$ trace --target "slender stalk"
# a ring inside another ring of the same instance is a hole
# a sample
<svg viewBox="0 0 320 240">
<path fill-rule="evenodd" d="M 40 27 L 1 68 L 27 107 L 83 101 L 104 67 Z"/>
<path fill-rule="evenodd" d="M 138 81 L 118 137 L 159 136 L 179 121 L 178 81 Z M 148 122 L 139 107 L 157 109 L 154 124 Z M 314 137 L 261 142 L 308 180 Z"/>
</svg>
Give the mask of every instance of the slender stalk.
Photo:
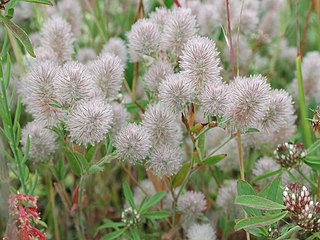
<svg viewBox="0 0 320 240">
<path fill-rule="evenodd" d="M 226 9 L 227 15 L 227 25 L 229 41 L 230 51 L 230 55 L 232 71 L 232 79 L 234 79 L 235 66 L 234 63 L 234 52 L 232 40 L 231 25 L 230 18 L 229 1 L 230 0 L 225 0 Z"/>
<path fill-rule="evenodd" d="M 206 158 L 209 158 L 210 157 L 224 146 L 233 139 L 233 136 L 230 136 L 226 141 L 221 144 L 211 152 L 208 154 Z"/>
<path fill-rule="evenodd" d="M 52 216 L 54 228 L 54 239 L 56 240 L 60 240 L 59 231 L 59 226 L 57 222 L 58 218 L 56 210 L 55 201 L 54 199 L 55 195 L 53 189 L 52 182 L 52 178 L 51 173 L 49 167 L 47 170 L 47 180 L 49 188 L 49 199 L 51 207 Z"/>
<path fill-rule="evenodd" d="M 238 152 L 240 168 L 240 176 L 241 180 L 245 180 L 244 169 L 244 163 L 243 154 L 241 138 L 241 134 L 240 130 L 237 130 L 237 140 Z"/>
<path fill-rule="evenodd" d="M 139 63 L 135 63 L 134 66 L 134 71 L 133 75 L 132 88 L 131 92 L 132 100 L 135 101 L 136 101 L 136 91 L 137 83 L 139 75 Z"/>
<path fill-rule="evenodd" d="M 299 174 L 312 186 L 314 190 L 317 189 L 317 184 L 316 184 L 305 175 L 301 170 L 302 169 L 296 169 Z"/>
<path fill-rule="evenodd" d="M 308 11 L 304 27 L 302 40 L 301 47 L 301 54 L 302 56 L 304 51 L 307 35 L 307 34 L 309 23 L 310 18 L 311 14 L 315 1 L 316 0 L 311 0 L 308 8 Z"/>
</svg>

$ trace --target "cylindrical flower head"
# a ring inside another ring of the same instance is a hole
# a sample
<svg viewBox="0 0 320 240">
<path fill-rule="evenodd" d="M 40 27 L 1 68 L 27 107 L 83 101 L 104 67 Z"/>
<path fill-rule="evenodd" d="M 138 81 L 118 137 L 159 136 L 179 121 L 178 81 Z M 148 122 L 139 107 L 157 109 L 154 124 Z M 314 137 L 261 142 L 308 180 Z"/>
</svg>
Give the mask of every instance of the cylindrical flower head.
<svg viewBox="0 0 320 240">
<path fill-rule="evenodd" d="M 105 54 L 100 56 L 97 60 L 93 61 L 89 64 L 89 68 L 93 76 L 93 79 L 98 89 L 101 93 L 101 95 L 109 99 L 112 99 L 116 98 L 121 88 L 121 85 L 124 79 L 124 69 L 122 64 L 120 58 L 114 55 L 110 54 Z"/>
<path fill-rule="evenodd" d="M 165 24 L 163 28 L 163 32 L 161 42 L 161 49 L 166 50 L 170 50 L 174 55 L 179 56 L 184 45 L 191 37 L 195 35 L 197 31 L 196 26 L 196 18 L 192 14 L 190 9 L 182 8 L 178 8 L 171 11 L 166 20 Z"/>
<path fill-rule="evenodd" d="M 85 64 L 95 59 L 97 55 L 96 54 L 95 50 L 91 48 L 80 48 L 78 51 L 77 56 L 77 60 L 82 63 Z"/>
<path fill-rule="evenodd" d="M 71 140 L 81 145 L 87 146 L 89 144 L 94 144 L 104 139 L 105 135 L 109 132 L 113 118 L 112 107 L 103 100 L 98 98 L 94 98 L 90 100 L 79 101 L 67 116 L 66 121 L 66 129 L 70 132 L 69 136 Z"/>
<path fill-rule="evenodd" d="M 34 121 L 29 123 L 22 129 L 21 134 L 21 143 L 24 151 L 29 137 L 30 141 L 28 156 L 31 161 L 36 162 L 43 162 L 48 161 L 55 151 L 57 147 L 56 142 L 55 144 L 56 138 L 54 132 L 47 128 L 45 126 L 44 122 Z"/>
<path fill-rule="evenodd" d="M 294 183 L 289 184 L 291 185 L 286 186 L 284 191 L 283 192 L 283 198 L 284 204 L 290 212 L 294 213 L 295 214 L 300 214 L 305 210 L 306 206 L 310 206 L 311 195 L 307 188 L 298 184 Z"/>
<path fill-rule="evenodd" d="M 160 103 L 156 104 L 150 104 L 146 110 L 144 114 L 144 119 L 143 117 L 142 125 L 147 129 L 150 134 L 153 145 L 162 144 L 172 144 L 176 146 L 181 142 L 182 136 L 181 128 L 179 124 L 176 120 L 176 117 L 171 110 L 164 105 Z"/>
<path fill-rule="evenodd" d="M 228 86 L 222 83 L 213 83 L 207 85 L 201 90 L 199 98 L 199 103 L 205 114 L 206 114 L 210 116 L 223 116 L 227 107 L 230 99 L 229 98 Z"/>
<path fill-rule="evenodd" d="M 211 84 L 213 82 L 221 83 L 220 70 L 221 72 L 219 53 L 216 48 L 215 43 L 211 40 L 205 37 L 195 36 L 189 40 L 184 46 L 182 51 L 181 60 L 181 66 L 189 77 L 193 80 L 199 90 L 203 85 L 207 84 Z"/>
<path fill-rule="evenodd" d="M 315 232 L 319 232 L 320 230 L 320 202 L 313 203 L 315 202 L 311 201 L 310 201 L 309 205 L 306 205 L 301 214 L 298 215 L 298 225 L 303 228 L 304 231 Z"/>
<path fill-rule="evenodd" d="M 130 116 L 126 109 L 124 105 L 117 102 L 113 102 L 111 103 L 113 114 L 113 123 L 111 124 L 110 135 L 113 137 L 117 134 L 122 127 L 125 126 L 130 117 Z"/>
<path fill-rule="evenodd" d="M 207 202 L 206 202 L 204 194 L 200 192 L 188 191 L 179 197 L 177 204 L 177 207 L 178 211 L 187 216 L 196 218 L 198 216 L 203 212 L 206 210 Z"/>
<path fill-rule="evenodd" d="M 182 149 L 179 147 L 174 147 L 176 146 L 165 144 L 167 145 L 159 145 L 152 149 L 149 158 L 146 163 L 147 168 L 151 170 L 154 174 L 160 178 L 164 176 L 170 176 L 177 173 L 180 168 L 181 168 L 183 161 L 182 153 Z"/>
<path fill-rule="evenodd" d="M 157 25 L 161 33 L 163 32 L 163 28 L 167 20 L 169 14 L 169 10 L 166 8 L 161 7 L 159 8 L 155 8 L 157 9 L 149 14 L 149 19 Z"/>
<path fill-rule="evenodd" d="M 132 62 L 138 62 L 139 60 L 143 60 L 144 56 L 149 56 L 157 52 L 159 48 L 160 40 L 160 33 L 157 25 L 148 19 L 140 19 L 132 26 L 131 31 L 127 34 L 128 42 L 130 57 Z"/>
<path fill-rule="evenodd" d="M 277 148 L 274 152 L 274 154 L 275 158 L 280 165 L 285 168 L 294 167 L 302 163 L 303 158 L 307 155 L 307 151 L 305 149 L 303 144 L 293 144 L 286 143 L 282 144 L 279 144 Z"/>
<path fill-rule="evenodd" d="M 115 38 L 110 38 L 108 42 L 104 45 L 101 51 L 100 55 L 109 54 L 113 54 L 121 59 L 122 64 L 125 66 L 127 61 L 127 50 L 125 42 L 120 38 L 119 38 L 113 37 Z"/>
<path fill-rule="evenodd" d="M 185 74 L 181 73 L 167 75 L 165 79 L 161 84 L 159 88 L 159 98 L 160 102 L 167 106 L 174 112 L 180 112 L 184 110 L 188 103 L 192 102 L 195 95 L 195 86 L 192 81 L 189 80 Z"/>
<path fill-rule="evenodd" d="M 285 90 L 273 90 L 269 93 L 271 94 L 271 99 L 269 103 L 269 106 L 265 114 L 265 115 L 260 124 L 262 130 L 269 132 L 273 132 L 281 128 L 286 126 L 287 124 L 291 124 L 295 119 L 296 118 L 294 114 L 294 112 L 295 112 L 293 103 L 292 98 Z"/>
<path fill-rule="evenodd" d="M 200 240 L 198 239 L 205 240 L 216 240 L 216 233 L 215 231 L 210 224 L 199 224 L 193 223 L 195 224 L 191 225 L 189 229 L 187 230 L 187 234 L 188 240 Z"/>
<path fill-rule="evenodd" d="M 255 127 L 263 118 L 269 106 L 270 96 L 270 84 L 268 84 L 265 77 L 258 75 L 259 76 L 243 77 L 238 77 L 233 80 L 229 85 L 230 89 L 230 100 L 229 105 L 225 113 L 225 117 L 231 130 L 235 130 L 238 129 L 243 130 L 250 127 Z"/>
<path fill-rule="evenodd" d="M 132 124 L 129 123 L 128 125 L 123 127 L 118 134 L 115 141 L 116 153 L 118 157 L 122 160 L 127 162 L 131 164 L 141 163 L 147 156 L 150 148 L 151 148 L 151 142 L 149 134 L 144 127 L 139 126 L 134 123 Z"/>
<path fill-rule="evenodd" d="M 67 62 L 61 67 L 54 84 L 57 95 L 59 99 L 63 104 L 67 106 L 71 106 L 80 100 L 89 98 L 92 94 L 94 90 L 94 83 L 90 73 L 88 69 L 82 64 L 78 62 L 71 61 Z"/>
<path fill-rule="evenodd" d="M 73 52 L 73 44 L 74 40 L 70 24 L 68 23 L 60 17 L 52 17 L 43 24 L 41 43 L 43 47 L 50 48 L 54 50 L 57 55 L 59 62 L 63 62 L 70 59 Z"/>
<path fill-rule="evenodd" d="M 147 89 L 151 91 L 152 93 L 157 94 L 159 86 L 166 76 L 174 73 L 172 66 L 168 62 L 161 60 L 159 60 L 152 64 L 144 76 L 144 83 Z"/>
<path fill-rule="evenodd" d="M 31 113 L 35 118 L 39 120 L 44 121 L 49 125 L 54 125 L 57 121 L 58 117 L 61 112 L 62 111 L 58 108 L 51 106 L 52 100 L 58 100 L 56 95 L 54 91 L 54 80 L 56 77 L 58 70 L 58 66 L 54 62 L 48 61 L 43 62 L 39 62 L 31 67 L 29 71 L 22 77 L 21 82 L 20 88 L 18 90 L 23 102 L 26 106 L 27 112 Z"/>
<path fill-rule="evenodd" d="M 57 5 L 57 14 L 61 15 L 70 25 L 72 30 L 73 34 L 78 37 L 80 35 L 82 26 L 83 26 L 82 21 L 81 4 L 79 4 L 78 0 L 61 0 Z"/>
</svg>

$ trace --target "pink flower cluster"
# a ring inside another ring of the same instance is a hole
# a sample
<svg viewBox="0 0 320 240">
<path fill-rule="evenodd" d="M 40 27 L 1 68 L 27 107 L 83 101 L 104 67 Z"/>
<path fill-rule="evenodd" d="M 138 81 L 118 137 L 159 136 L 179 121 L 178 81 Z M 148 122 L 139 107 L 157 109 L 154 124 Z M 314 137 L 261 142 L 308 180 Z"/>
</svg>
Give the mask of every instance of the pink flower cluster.
<svg viewBox="0 0 320 240">
<path fill-rule="evenodd" d="M 38 196 L 31 196 L 24 194 L 20 194 L 16 195 L 10 195 L 9 200 L 10 207 L 9 212 L 10 210 L 10 216 L 12 216 L 13 220 L 12 224 L 9 229 L 8 237 L 3 239 L 4 240 L 14 239 L 12 237 L 16 236 L 15 239 L 20 239 L 29 240 L 34 239 L 45 240 L 47 236 L 38 229 L 31 225 L 35 225 L 40 218 L 38 211 L 37 204 Z"/>
</svg>

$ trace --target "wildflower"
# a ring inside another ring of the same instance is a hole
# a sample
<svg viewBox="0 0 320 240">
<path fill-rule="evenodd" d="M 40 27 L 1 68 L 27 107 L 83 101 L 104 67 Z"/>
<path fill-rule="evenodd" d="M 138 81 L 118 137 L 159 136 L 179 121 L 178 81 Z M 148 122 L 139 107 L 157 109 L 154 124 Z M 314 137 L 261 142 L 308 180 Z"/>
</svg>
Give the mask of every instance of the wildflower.
<svg viewBox="0 0 320 240">
<path fill-rule="evenodd" d="M 191 217 L 195 217 L 199 216 L 203 212 L 204 212 L 207 206 L 207 202 L 206 202 L 204 194 L 200 192 L 188 191 L 186 192 L 180 196 L 177 203 L 177 208 L 181 213 Z"/>
<path fill-rule="evenodd" d="M 27 73 L 22 77 L 19 92 L 21 96 L 23 102 L 26 106 L 27 112 L 31 113 L 35 118 L 45 122 L 49 125 L 52 125 L 56 123 L 58 118 L 61 113 L 60 109 L 52 106 L 53 100 L 58 101 L 57 97 L 54 91 L 55 87 L 54 84 L 54 80 L 58 71 L 58 67 L 54 62 L 48 61 L 44 61 L 33 65 Z"/>
<path fill-rule="evenodd" d="M 168 16 L 163 28 L 163 33 L 161 41 L 161 49 L 166 50 L 170 50 L 174 55 L 179 56 L 184 45 L 189 39 L 195 35 L 197 30 L 196 27 L 196 21 L 195 16 L 192 15 L 190 9 L 182 8 L 173 9 Z"/>
<path fill-rule="evenodd" d="M 199 224 L 193 223 L 187 231 L 187 234 L 188 240 L 199 240 L 197 239 L 206 240 L 216 240 L 216 233 L 215 231 L 210 224 Z"/>
<path fill-rule="evenodd" d="M 174 147 L 176 146 L 165 144 L 167 145 L 159 145 L 151 150 L 149 158 L 146 162 L 146 165 L 148 169 L 152 170 L 153 173 L 160 178 L 164 176 L 171 176 L 174 174 L 176 174 L 181 167 L 183 162 L 182 153 L 182 151 L 180 147 Z"/>
<path fill-rule="evenodd" d="M 291 97 L 286 91 L 282 90 L 271 90 L 270 93 L 271 97 L 268 108 L 265 114 L 265 115 L 260 123 L 261 129 L 262 129 L 268 132 L 272 132 L 286 126 L 286 125 L 291 122 L 295 120 L 292 119 L 295 119 L 294 112 L 295 112 L 292 99 Z"/>
<path fill-rule="evenodd" d="M 238 218 L 242 216 L 243 214 L 241 207 L 235 204 L 235 199 L 237 195 L 237 182 L 236 180 L 232 180 L 228 183 L 224 184 L 223 185 L 219 190 L 217 197 L 216 204 L 222 209 L 224 213 L 232 217 L 233 218 Z"/>
<path fill-rule="evenodd" d="M 151 66 L 145 74 L 144 77 L 144 83 L 147 89 L 151 91 L 153 93 L 157 94 L 158 92 L 159 85 L 160 85 L 167 75 L 172 74 L 174 73 L 173 69 L 169 63 L 165 61 L 159 60 L 152 64 Z"/>
<path fill-rule="evenodd" d="M 281 167 L 277 164 L 276 165 L 274 161 L 272 158 L 268 157 L 263 157 L 256 161 L 256 162 L 252 170 L 253 176 L 257 177 L 269 172 L 272 172 L 277 170 Z M 259 186 L 264 186 L 271 182 L 275 177 L 276 176 L 273 176 L 266 178 L 258 182 Z"/>
<path fill-rule="evenodd" d="M 46 61 L 58 62 L 58 58 L 56 54 L 53 49 L 49 48 L 45 48 L 45 47 L 40 46 L 34 49 L 34 50 L 36 57 L 36 59 L 35 60 L 39 62 Z"/>
<path fill-rule="evenodd" d="M 82 101 L 78 102 L 68 115 L 66 121 L 66 129 L 70 132 L 69 136 L 71 140 L 81 145 L 94 144 L 104 139 L 105 135 L 109 132 L 113 118 L 112 107 L 100 98 L 94 98 L 90 100 Z"/>
<path fill-rule="evenodd" d="M 155 8 L 157 9 L 149 14 L 149 19 L 156 24 L 157 24 L 158 28 L 161 33 L 163 32 L 163 28 L 166 22 L 167 18 L 169 14 L 169 10 L 166 8 L 161 7 L 159 8 Z"/>
<path fill-rule="evenodd" d="M 93 77 L 93 79 L 98 89 L 105 98 L 112 99 L 116 98 L 121 87 L 121 85 L 124 79 L 124 69 L 122 64 L 120 58 L 114 55 L 110 54 L 105 54 L 101 56 L 96 60 L 90 63 L 89 68 Z"/>
<path fill-rule="evenodd" d="M 112 54 L 119 57 L 120 58 L 123 65 L 125 66 L 127 61 L 127 49 L 125 43 L 122 39 L 114 37 L 109 39 L 108 43 L 105 44 L 102 49 L 100 55 L 103 55 L 107 53 Z"/>
<path fill-rule="evenodd" d="M 126 209 L 122 212 L 121 219 L 122 217 L 122 222 L 126 224 L 128 226 L 136 225 L 140 223 L 142 219 L 141 219 L 140 215 L 137 211 L 136 209 L 133 209 L 130 207 Z"/>
<path fill-rule="evenodd" d="M 70 24 L 72 32 L 75 36 L 79 36 L 81 32 L 82 25 L 82 12 L 81 5 L 79 4 L 77 0 L 63 0 L 58 2 L 56 10 L 56 13 L 62 17 Z"/>
<path fill-rule="evenodd" d="M 123 127 L 120 131 L 116 138 L 115 142 L 116 152 L 117 156 L 122 160 L 127 162 L 131 164 L 141 163 L 147 156 L 151 146 L 151 142 L 150 137 L 146 129 L 142 127 L 135 124 L 129 124 Z"/>
<path fill-rule="evenodd" d="M 164 105 L 159 103 L 157 104 L 150 104 L 144 113 L 144 117 L 142 121 L 142 125 L 146 128 L 150 135 L 153 145 L 162 144 L 172 144 L 177 145 L 180 143 L 182 135 L 181 129 L 179 124 L 176 120 L 175 115 Z"/>
<path fill-rule="evenodd" d="M 311 195 L 307 188 L 298 184 L 294 183 L 290 184 L 291 185 L 286 186 L 284 191 L 283 192 L 283 200 L 285 205 L 289 211 L 298 214 L 302 213 L 305 210 L 306 206 L 309 206 L 311 197 Z"/>
<path fill-rule="evenodd" d="M 74 105 L 77 101 L 89 98 L 93 91 L 94 91 L 93 86 L 94 82 L 88 69 L 82 64 L 78 62 L 70 61 L 64 64 L 61 68 L 55 80 L 55 85 L 56 93 L 60 101 L 65 105 L 70 106 Z"/>
<path fill-rule="evenodd" d="M 73 35 L 71 31 L 71 26 L 64 20 L 60 17 L 52 17 L 44 23 L 42 31 L 41 43 L 43 47 L 47 48 L 51 48 L 56 54 L 59 62 L 63 62 L 67 60 L 71 60 L 71 56 L 73 52 L 73 44 L 74 40 Z"/>
<path fill-rule="evenodd" d="M 96 53 L 94 49 L 90 48 L 80 48 L 78 51 L 77 56 L 77 60 L 82 63 L 85 64 L 95 59 L 96 57 Z"/>
<path fill-rule="evenodd" d="M 184 110 L 188 103 L 192 102 L 195 95 L 195 86 L 192 81 L 187 78 L 185 74 L 181 73 L 167 75 L 165 79 L 161 84 L 159 88 L 159 96 L 160 102 L 169 107 L 174 112 L 180 112 Z"/>
<path fill-rule="evenodd" d="M 287 168 L 290 167 L 294 167 L 298 165 L 302 162 L 302 160 L 307 154 L 303 144 L 293 144 L 286 143 L 282 144 L 279 144 L 277 148 L 274 152 L 274 154 L 275 158 L 280 165 Z"/>
<path fill-rule="evenodd" d="M 111 125 L 110 134 L 111 136 L 115 136 L 120 130 L 126 124 L 129 119 L 129 114 L 126 109 L 124 105 L 116 102 L 113 102 L 111 103 L 113 115 L 113 121 Z"/>
<path fill-rule="evenodd" d="M 199 24 L 200 28 L 200 33 L 203 35 L 210 36 L 215 30 L 219 29 L 224 22 L 223 21 L 223 13 L 225 6 L 224 2 L 220 1 L 211 1 L 213 2 L 199 4 L 199 6 L 197 14 L 197 20 Z M 214 13 L 216 14 L 211 14 Z"/>
<path fill-rule="evenodd" d="M 270 96 L 270 85 L 266 82 L 266 78 L 259 75 L 258 76 L 244 77 L 238 77 L 233 80 L 230 84 L 230 102 L 228 107 L 225 113 L 225 118 L 228 122 L 230 129 L 244 129 L 250 127 L 256 126 L 263 117 L 269 106 Z"/>
<path fill-rule="evenodd" d="M 40 218 L 38 211 L 37 204 L 38 196 L 31 196 L 24 194 L 19 194 L 17 195 L 10 195 L 9 200 L 10 207 L 9 213 L 13 218 L 14 226 L 9 226 L 9 234 L 12 230 L 11 227 L 17 226 L 18 230 L 17 235 L 18 239 L 36 239 L 45 240 L 47 236 L 38 229 L 32 225 L 37 225 Z"/>
<path fill-rule="evenodd" d="M 29 136 L 30 142 L 28 155 L 29 159 L 35 162 L 44 162 L 48 160 L 54 153 L 57 147 L 56 142 L 56 137 L 54 133 L 50 129 L 46 128 L 44 122 L 34 121 L 29 123 L 22 129 L 21 134 L 21 144 L 25 150 L 27 142 Z"/>
<path fill-rule="evenodd" d="M 227 85 L 220 83 L 213 83 L 211 84 L 206 86 L 201 90 L 199 98 L 199 103 L 201 107 L 205 114 L 209 116 L 221 116 L 224 114 L 225 110 L 228 106 L 229 98 L 229 94 Z"/>
<path fill-rule="evenodd" d="M 219 53 L 217 50 L 213 41 L 207 38 L 203 37 L 195 36 L 186 42 L 182 51 L 181 60 L 181 66 L 184 70 L 187 75 L 193 80 L 199 90 L 205 83 L 221 82 L 220 73 L 221 69 L 220 64 Z"/>
<path fill-rule="evenodd" d="M 131 31 L 127 34 L 128 40 L 130 57 L 132 62 L 137 62 L 145 56 L 150 56 L 158 51 L 160 42 L 160 33 L 158 28 L 156 24 L 151 21 L 147 19 L 140 19 L 132 26 Z"/>
</svg>

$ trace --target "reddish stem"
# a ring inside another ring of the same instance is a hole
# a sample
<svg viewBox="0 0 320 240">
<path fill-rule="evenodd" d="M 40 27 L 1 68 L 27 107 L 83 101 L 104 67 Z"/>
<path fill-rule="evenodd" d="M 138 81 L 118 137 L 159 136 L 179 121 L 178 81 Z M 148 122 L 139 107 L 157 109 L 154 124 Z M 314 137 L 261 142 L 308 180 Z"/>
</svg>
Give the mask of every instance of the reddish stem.
<svg viewBox="0 0 320 240">
<path fill-rule="evenodd" d="M 179 0 L 174 0 L 174 4 L 175 3 L 177 7 L 181 7 L 181 3 L 180 5 Z"/>
</svg>

